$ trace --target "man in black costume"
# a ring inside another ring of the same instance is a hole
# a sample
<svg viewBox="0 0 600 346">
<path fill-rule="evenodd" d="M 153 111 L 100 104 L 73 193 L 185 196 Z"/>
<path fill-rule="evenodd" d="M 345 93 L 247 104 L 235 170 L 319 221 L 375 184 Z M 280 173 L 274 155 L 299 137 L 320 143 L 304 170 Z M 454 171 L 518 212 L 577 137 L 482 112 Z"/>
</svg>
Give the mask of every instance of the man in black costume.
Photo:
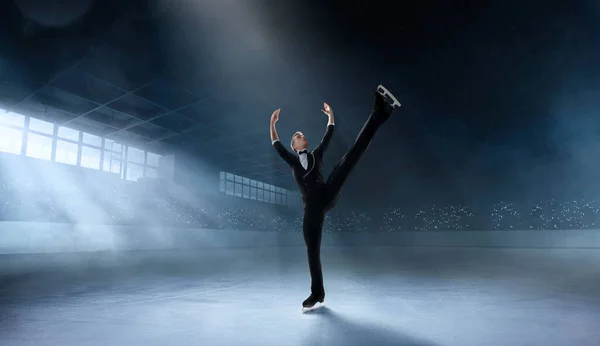
<svg viewBox="0 0 600 346">
<path fill-rule="evenodd" d="M 304 204 L 303 231 L 304 238 L 307 249 L 309 266 L 311 277 L 311 294 L 303 303 L 303 308 L 312 308 L 317 302 L 324 303 L 325 294 L 320 257 L 320 250 L 323 226 L 326 213 L 336 205 L 341 191 L 347 178 L 369 146 L 377 130 L 391 115 L 400 104 L 396 98 L 380 84 L 375 91 L 375 99 L 372 111 L 354 143 L 333 169 L 327 180 L 323 179 L 322 167 L 323 155 L 329 144 L 334 131 L 334 115 L 329 105 L 325 102 L 323 111 L 328 117 L 328 123 L 326 132 L 320 144 L 311 151 L 307 151 L 308 141 L 301 131 L 293 134 L 291 141 L 291 148 L 296 154 L 291 153 L 280 142 L 275 126 L 279 118 L 280 108 L 271 115 L 270 134 L 273 146 L 281 157 L 288 163 L 292 170 L 294 178 L 299 187 Z"/>
</svg>

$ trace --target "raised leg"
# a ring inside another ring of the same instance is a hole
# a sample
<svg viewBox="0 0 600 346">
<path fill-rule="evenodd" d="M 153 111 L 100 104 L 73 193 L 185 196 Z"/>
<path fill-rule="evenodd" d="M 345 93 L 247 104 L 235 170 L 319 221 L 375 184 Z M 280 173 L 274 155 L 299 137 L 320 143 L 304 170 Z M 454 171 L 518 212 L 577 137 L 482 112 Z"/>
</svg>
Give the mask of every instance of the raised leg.
<svg viewBox="0 0 600 346">
<path fill-rule="evenodd" d="M 324 297 L 324 289 L 323 278 L 320 254 L 323 226 L 325 215 L 325 211 L 319 208 L 318 210 L 305 209 L 303 220 L 303 233 L 307 250 L 309 267 L 311 278 L 311 294 L 317 297 Z"/>
<path fill-rule="evenodd" d="M 343 156 L 334 167 L 327 180 L 328 193 L 330 200 L 327 206 L 327 210 L 333 208 L 337 202 L 341 191 L 347 179 L 358 163 L 360 159 L 366 151 L 371 143 L 378 129 L 391 115 L 394 109 L 386 97 L 376 90 L 375 95 L 375 100 L 373 109 L 355 141 L 347 152 Z"/>
</svg>

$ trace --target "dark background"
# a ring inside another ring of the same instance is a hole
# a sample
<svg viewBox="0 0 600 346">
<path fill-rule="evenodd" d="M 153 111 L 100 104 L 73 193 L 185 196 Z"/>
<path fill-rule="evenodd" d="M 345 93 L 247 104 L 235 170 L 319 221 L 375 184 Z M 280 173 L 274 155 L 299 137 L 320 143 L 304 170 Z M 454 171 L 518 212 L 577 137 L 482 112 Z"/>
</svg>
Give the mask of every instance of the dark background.
<svg viewBox="0 0 600 346">
<path fill-rule="evenodd" d="M 285 143 L 295 130 L 303 130 L 314 146 L 324 132 L 327 118 L 319 111 L 323 101 L 330 103 L 336 116 L 337 131 L 325 159 L 328 170 L 351 144 L 370 111 L 375 85 L 382 83 L 398 96 L 404 106 L 381 131 L 345 189 L 344 205 L 378 207 L 390 204 L 445 203 L 479 203 L 503 199 L 525 201 L 555 197 L 565 198 L 596 197 L 600 94 L 600 7 L 594 1 L 423 1 L 419 2 L 365 1 L 85 1 L 65 0 L 49 2 L 19 0 L 2 3 L 0 26 L 0 100 L 4 109 L 15 109 L 33 116 L 31 103 L 51 105 L 39 116 L 128 143 L 139 143 L 160 153 L 181 153 L 219 169 L 295 190 L 289 170 L 271 148 L 267 122 L 273 109 L 282 108 L 278 130 Z"/>
</svg>

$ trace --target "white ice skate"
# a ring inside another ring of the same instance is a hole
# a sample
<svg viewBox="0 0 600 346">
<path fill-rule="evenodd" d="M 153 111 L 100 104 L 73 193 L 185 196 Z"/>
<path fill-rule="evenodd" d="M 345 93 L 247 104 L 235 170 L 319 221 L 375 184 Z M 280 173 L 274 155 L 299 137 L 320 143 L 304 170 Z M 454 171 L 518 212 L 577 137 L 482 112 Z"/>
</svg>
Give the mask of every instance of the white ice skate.
<svg viewBox="0 0 600 346">
<path fill-rule="evenodd" d="M 382 85 L 377 86 L 377 92 L 378 92 L 383 96 L 390 101 L 390 103 L 393 108 L 397 108 L 401 106 L 401 105 L 397 98 L 386 88 Z"/>
<path fill-rule="evenodd" d="M 302 307 L 302 313 L 306 313 L 317 310 L 325 306 L 325 304 L 324 302 L 322 303 L 317 302 L 316 304 L 311 307 L 308 308 Z"/>
</svg>

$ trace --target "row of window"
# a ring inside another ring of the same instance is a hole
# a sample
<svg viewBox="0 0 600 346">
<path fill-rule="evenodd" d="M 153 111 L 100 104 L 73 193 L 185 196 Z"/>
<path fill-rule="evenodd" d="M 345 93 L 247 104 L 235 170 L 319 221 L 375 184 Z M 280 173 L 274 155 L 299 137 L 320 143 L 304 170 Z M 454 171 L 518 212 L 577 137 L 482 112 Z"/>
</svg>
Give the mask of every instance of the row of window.
<svg viewBox="0 0 600 346">
<path fill-rule="evenodd" d="M 52 123 L 10 112 L 0 109 L 0 151 L 45 160 L 51 160 L 56 162 L 119 174 L 121 178 L 133 181 L 143 177 L 157 178 L 160 155 L 120 144 L 111 140 L 63 126 L 58 126 Z M 230 173 L 220 172 L 220 192 L 233 196 L 276 204 L 288 205 L 290 191 L 282 188 Z"/>
<path fill-rule="evenodd" d="M 219 191 L 228 195 L 254 200 L 278 204 L 287 205 L 289 192 L 285 189 L 237 175 L 225 172 L 220 172 L 220 182 Z"/>
<path fill-rule="evenodd" d="M 160 155 L 120 144 L 109 139 L 102 138 L 91 134 L 19 114 L 5 111 L 0 109 L 0 151 L 45 160 L 50 160 L 60 163 L 101 170 L 118 174 L 124 179 L 135 181 L 143 177 L 157 178 Z"/>
</svg>

